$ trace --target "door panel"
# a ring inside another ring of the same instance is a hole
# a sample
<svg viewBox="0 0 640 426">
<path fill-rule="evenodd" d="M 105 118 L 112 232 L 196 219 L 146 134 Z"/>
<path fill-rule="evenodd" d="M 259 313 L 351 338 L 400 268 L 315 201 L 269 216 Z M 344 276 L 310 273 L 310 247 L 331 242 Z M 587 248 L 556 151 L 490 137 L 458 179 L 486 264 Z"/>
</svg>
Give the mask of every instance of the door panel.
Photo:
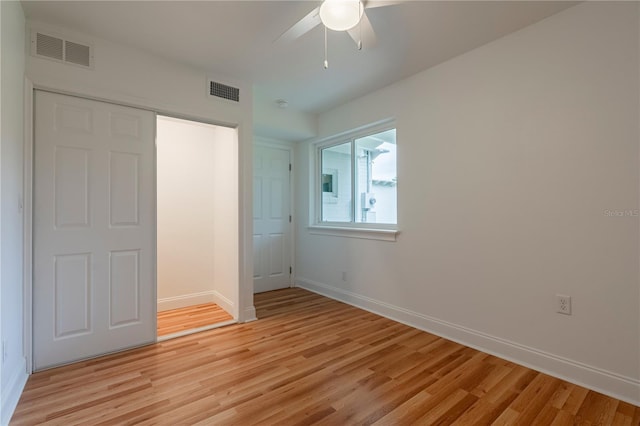
<svg viewBox="0 0 640 426">
<path fill-rule="evenodd" d="M 89 227 L 89 195 L 88 190 L 89 174 L 89 150 L 85 149 L 62 147 L 56 147 L 55 154 L 55 164 L 53 172 L 55 183 L 55 224 L 57 228 L 72 227 Z"/>
<path fill-rule="evenodd" d="M 270 263 L 268 272 L 270 277 L 284 275 L 286 267 L 285 266 L 286 261 L 283 257 L 286 251 L 285 245 L 286 243 L 284 234 L 277 233 L 277 234 L 269 234 L 269 259 Z"/>
<path fill-rule="evenodd" d="M 35 114 L 34 177 L 34 257 L 33 275 L 34 365 L 36 370 L 95 356 L 155 341 L 155 285 L 153 232 L 154 226 L 154 149 L 155 117 L 153 113 L 74 97 L 36 91 Z"/>
<path fill-rule="evenodd" d="M 91 299 L 90 295 L 91 283 L 90 269 L 91 257 L 89 253 L 80 254 L 60 255 L 54 257 L 55 270 L 54 285 L 54 308 L 55 338 L 68 337 L 75 335 L 85 334 L 91 331 Z"/>
<path fill-rule="evenodd" d="M 290 206 L 290 190 L 289 151 L 281 149 L 256 145 L 254 149 L 254 287 L 255 293 L 290 287 L 291 281 L 290 268 L 291 256 L 290 252 L 291 226 L 289 222 Z"/>
<path fill-rule="evenodd" d="M 117 327 L 135 323 L 140 321 L 140 304 L 139 296 L 140 292 L 139 271 L 139 250 L 122 250 L 120 251 L 111 251 L 109 255 L 110 265 L 109 283 L 110 297 L 109 301 L 110 311 L 110 327 Z"/>
<path fill-rule="evenodd" d="M 284 221 L 283 212 L 283 207 L 288 207 L 288 203 L 284 201 L 283 197 L 284 197 L 283 191 L 285 190 L 285 185 L 288 189 L 288 182 L 286 185 L 283 179 L 276 178 L 272 178 L 270 184 L 270 197 L 269 201 L 270 207 L 270 219 L 275 220 Z M 281 166 L 283 165 L 276 164 L 276 166 Z M 287 197 L 288 199 L 288 192 Z"/>
<path fill-rule="evenodd" d="M 139 225 L 139 187 L 138 183 L 140 155 L 127 153 L 111 152 L 109 160 L 110 165 L 109 174 L 109 193 L 110 215 L 110 225 L 113 227 L 124 226 L 135 226 Z"/>
</svg>

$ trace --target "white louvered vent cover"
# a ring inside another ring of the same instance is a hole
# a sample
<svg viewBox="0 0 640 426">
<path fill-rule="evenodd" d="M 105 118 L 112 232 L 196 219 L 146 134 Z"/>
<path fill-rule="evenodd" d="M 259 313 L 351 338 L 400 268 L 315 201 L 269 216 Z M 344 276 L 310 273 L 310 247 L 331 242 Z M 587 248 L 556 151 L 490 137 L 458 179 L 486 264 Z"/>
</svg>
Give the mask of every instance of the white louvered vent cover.
<svg viewBox="0 0 640 426">
<path fill-rule="evenodd" d="M 88 68 L 92 68 L 93 62 L 93 55 L 92 48 L 89 44 L 84 44 L 72 41 L 38 31 L 32 31 L 31 48 L 32 55 L 66 63 L 77 65 Z"/>
<path fill-rule="evenodd" d="M 209 95 L 211 96 L 220 98 L 236 102 L 239 102 L 239 88 L 238 88 L 221 83 L 211 80 L 209 80 Z"/>
</svg>

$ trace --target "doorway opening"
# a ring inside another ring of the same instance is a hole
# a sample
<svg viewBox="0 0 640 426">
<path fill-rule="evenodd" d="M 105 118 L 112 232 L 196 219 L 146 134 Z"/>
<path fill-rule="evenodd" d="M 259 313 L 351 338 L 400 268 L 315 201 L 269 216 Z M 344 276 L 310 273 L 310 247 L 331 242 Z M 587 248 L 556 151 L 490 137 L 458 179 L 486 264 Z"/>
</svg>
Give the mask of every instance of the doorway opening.
<svg viewBox="0 0 640 426">
<path fill-rule="evenodd" d="M 238 135 L 236 129 L 158 115 L 156 142 L 157 204 L 157 284 L 158 341 L 237 322 L 238 314 L 234 296 L 239 285 L 238 250 Z"/>
</svg>

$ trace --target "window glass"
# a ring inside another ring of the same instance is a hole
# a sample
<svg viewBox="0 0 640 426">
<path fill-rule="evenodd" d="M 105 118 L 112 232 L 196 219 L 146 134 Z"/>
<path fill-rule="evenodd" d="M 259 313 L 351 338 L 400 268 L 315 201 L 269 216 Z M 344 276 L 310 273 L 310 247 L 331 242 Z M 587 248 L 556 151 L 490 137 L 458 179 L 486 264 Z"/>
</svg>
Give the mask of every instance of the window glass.
<svg viewBox="0 0 640 426">
<path fill-rule="evenodd" d="M 397 177 L 396 154 L 396 129 L 394 128 L 371 134 L 361 133 L 362 136 L 345 137 L 341 143 L 319 147 L 320 163 L 320 176 L 317 176 L 320 194 L 320 222 L 355 224 L 379 224 L 381 228 L 389 229 L 389 225 L 397 225 Z"/>
<path fill-rule="evenodd" d="M 321 177 L 320 181 L 321 185 L 322 203 L 322 222 L 352 222 L 352 175 L 351 142 L 341 144 L 329 147 L 321 150 Z"/>
<path fill-rule="evenodd" d="M 392 129 L 384 132 L 355 139 L 356 176 L 356 199 L 355 222 L 390 224 L 397 224 L 397 189 L 396 152 L 396 130 Z"/>
</svg>

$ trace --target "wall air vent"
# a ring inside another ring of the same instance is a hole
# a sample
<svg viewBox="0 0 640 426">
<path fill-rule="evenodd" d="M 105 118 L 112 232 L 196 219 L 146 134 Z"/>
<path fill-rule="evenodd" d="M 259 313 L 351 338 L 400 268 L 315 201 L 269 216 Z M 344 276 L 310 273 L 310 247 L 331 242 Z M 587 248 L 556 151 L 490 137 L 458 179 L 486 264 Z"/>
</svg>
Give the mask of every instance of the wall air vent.
<svg viewBox="0 0 640 426">
<path fill-rule="evenodd" d="M 43 34 L 39 33 L 36 33 L 36 54 L 39 56 L 44 56 L 49 58 L 56 59 L 62 61 L 64 60 L 63 44 L 63 40 L 58 38 Z"/>
<path fill-rule="evenodd" d="M 209 81 L 209 95 L 220 98 L 236 102 L 239 102 L 239 88 L 234 87 L 210 80 Z"/>
<path fill-rule="evenodd" d="M 67 40 L 65 43 L 65 60 L 69 62 L 87 67 L 90 67 L 91 61 L 90 47 L 88 46 L 72 42 Z"/>
<path fill-rule="evenodd" d="M 33 30 L 31 40 L 31 55 L 49 59 L 59 62 L 77 65 L 86 68 L 92 68 L 93 64 L 93 54 L 91 45 L 85 43 L 81 43 L 76 40 L 72 41 L 65 38 Z"/>
</svg>

